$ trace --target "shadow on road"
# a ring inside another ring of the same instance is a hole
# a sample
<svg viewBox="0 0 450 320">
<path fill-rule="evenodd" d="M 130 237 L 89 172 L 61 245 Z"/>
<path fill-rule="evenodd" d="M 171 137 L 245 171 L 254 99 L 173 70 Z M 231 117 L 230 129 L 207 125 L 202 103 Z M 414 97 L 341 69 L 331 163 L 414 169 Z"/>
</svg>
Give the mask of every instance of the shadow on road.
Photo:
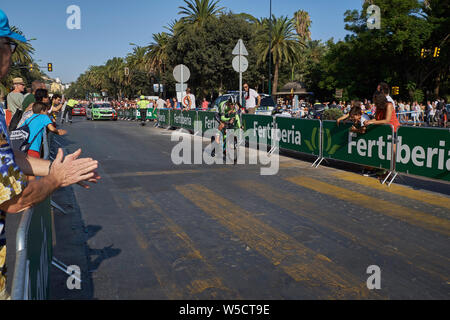
<svg viewBox="0 0 450 320">
<path fill-rule="evenodd" d="M 96 271 L 105 260 L 118 256 L 122 250 L 114 247 L 113 244 L 103 248 L 93 248 L 89 246 L 89 240 L 95 237 L 103 228 L 97 225 L 91 225 L 85 226 L 81 211 L 74 194 L 73 188 L 69 187 L 60 190 L 55 193 L 53 197 L 54 201 L 60 205 L 68 214 L 64 215 L 57 210 L 54 211 L 55 236 L 56 242 L 53 253 L 54 257 L 68 266 L 75 265 L 80 268 L 82 281 L 81 290 L 74 289 L 70 291 L 67 287 L 66 283 L 69 276 L 62 271 L 54 267 L 52 268 L 51 277 L 51 293 L 50 298 L 53 300 L 60 300 L 73 299 L 80 300 L 94 299 L 94 283 L 91 275 Z"/>
</svg>

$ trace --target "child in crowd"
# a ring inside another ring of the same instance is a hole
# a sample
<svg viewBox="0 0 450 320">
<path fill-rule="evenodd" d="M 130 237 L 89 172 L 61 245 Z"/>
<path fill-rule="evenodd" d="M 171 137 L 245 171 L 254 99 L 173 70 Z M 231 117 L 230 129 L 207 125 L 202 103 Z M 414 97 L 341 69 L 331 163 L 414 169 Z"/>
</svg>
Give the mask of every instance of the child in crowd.
<svg viewBox="0 0 450 320">
<path fill-rule="evenodd" d="M 30 135 L 28 141 L 31 145 L 28 151 L 28 155 L 32 157 L 40 158 L 40 153 L 42 141 L 43 134 L 46 128 L 58 135 L 64 135 L 68 132 L 61 129 L 57 129 L 49 118 L 48 113 L 49 106 L 42 102 L 36 102 L 32 105 L 33 115 L 26 120 L 23 125 L 28 125 L 30 131 Z"/>
<path fill-rule="evenodd" d="M 364 112 L 361 107 L 361 102 L 359 101 L 354 101 L 351 108 L 349 113 L 344 115 L 340 118 L 337 120 L 337 124 L 339 127 L 340 122 L 349 119 L 353 122 L 353 125 L 350 130 L 353 132 L 360 133 L 362 134 L 366 132 L 366 124 L 370 119 L 370 117 L 366 114 Z"/>
</svg>

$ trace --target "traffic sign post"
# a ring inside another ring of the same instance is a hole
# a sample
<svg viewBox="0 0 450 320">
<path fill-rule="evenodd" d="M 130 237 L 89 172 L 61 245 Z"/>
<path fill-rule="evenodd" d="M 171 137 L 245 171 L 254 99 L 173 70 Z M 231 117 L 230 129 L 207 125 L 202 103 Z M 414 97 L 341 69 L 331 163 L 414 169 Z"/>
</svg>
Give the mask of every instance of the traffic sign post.
<svg viewBox="0 0 450 320">
<path fill-rule="evenodd" d="M 189 80 L 190 76 L 190 71 L 188 67 L 182 64 L 180 64 L 175 67 L 173 71 L 173 75 L 176 81 L 179 82 L 176 86 L 176 91 L 178 92 L 177 88 L 181 88 L 181 97 L 180 102 L 184 98 L 184 94 L 183 93 L 188 88 L 185 89 L 185 83 Z"/>
<path fill-rule="evenodd" d="M 237 55 L 235 56 L 232 62 L 233 67 L 236 72 L 239 72 L 239 100 L 241 107 L 242 105 L 242 73 L 248 70 L 248 61 L 246 57 L 244 56 L 248 56 L 248 52 L 246 48 L 242 39 L 239 39 L 239 40 L 234 49 L 232 52 L 233 55 Z"/>
</svg>

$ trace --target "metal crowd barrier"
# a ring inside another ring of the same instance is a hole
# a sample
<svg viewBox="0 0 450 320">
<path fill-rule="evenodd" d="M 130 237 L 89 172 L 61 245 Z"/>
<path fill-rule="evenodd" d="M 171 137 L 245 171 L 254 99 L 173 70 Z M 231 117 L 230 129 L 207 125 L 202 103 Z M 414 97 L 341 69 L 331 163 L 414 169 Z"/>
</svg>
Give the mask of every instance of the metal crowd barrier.
<svg viewBox="0 0 450 320">
<path fill-rule="evenodd" d="M 53 237 L 51 207 L 51 201 L 49 197 L 34 207 L 23 212 L 16 235 L 16 247 L 14 273 L 12 282 L 11 297 L 12 300 L 43 300 L 48 299 L 50 286 L 50 270 L 52 263 L 53 252 L 52 241 Z M 50 156 L 50 143 L 51 137 L 44 133 L 43 138 L 43 158 L 48 160 Z"/>
<path fill-rule="evenodd" d="M 318 167 L 326 158 L 364 166 L 368 166 L 387 170 L 388 174 L 383 182 L 390 185 L 399 173 L 416 175 L 434 179 L 450 181 L 450 129 L 410 127 L 400 127 L 397 133 L 398 139 L 394 140 L 396 135 L 392 125 L 369 126 L 366 133 L 358 134 L 350 132 L 351 124 L 342 124 L 338 127 L 336 121 L 311 120 L 274 116 L 252 115 L 246 114 L 241 116 L 244 130 L 254 129 L 257 135 L 266 136 L 268 145 L 272 135 L 276 134 L 279 141 L 279 148 L 300 153 L 317 156 L 313 166 Z M 193 132 L 195 120 L 201 122 L 202 131 L 213 128 L 210 121 L 214 122 L 214 112 L 194 111 L 185 111 L 166 109 L 158 109 L 157 115 L 158 126 L 163 127 L 182 128 Z"/>
</svg>

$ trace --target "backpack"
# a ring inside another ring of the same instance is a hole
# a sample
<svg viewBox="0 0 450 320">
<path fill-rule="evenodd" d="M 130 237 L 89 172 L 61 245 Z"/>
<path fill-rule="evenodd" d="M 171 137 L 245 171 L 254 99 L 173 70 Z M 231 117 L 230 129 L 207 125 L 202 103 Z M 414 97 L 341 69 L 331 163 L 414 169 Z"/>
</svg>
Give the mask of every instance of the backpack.
<svg viewBox="0 0 450 320">
<path fill-rule="evenodd" d="M 8 129 L 11 131 L 16 130 L 17 126 L 21 119 L 23 115 L 23 111 L 19 109 L 17 109 L 12 118 L 10 122 L 9 127 Z"/>
<path fill-rule="evenodd" d="M 19 128 L 15 130 L 11 131 L 10 135 L 11 147 L 18 150 L 23 151 L 21 152 L 27 153 L 34 141 L 45 128 L 45 127 L 40 130 L 33 138 L 29 143 L 30 133 L 30 129 L 29 125 L 40 115 L 36 115 L 32 120 L 27 123 L 25 123 Z"/>
</svg>

